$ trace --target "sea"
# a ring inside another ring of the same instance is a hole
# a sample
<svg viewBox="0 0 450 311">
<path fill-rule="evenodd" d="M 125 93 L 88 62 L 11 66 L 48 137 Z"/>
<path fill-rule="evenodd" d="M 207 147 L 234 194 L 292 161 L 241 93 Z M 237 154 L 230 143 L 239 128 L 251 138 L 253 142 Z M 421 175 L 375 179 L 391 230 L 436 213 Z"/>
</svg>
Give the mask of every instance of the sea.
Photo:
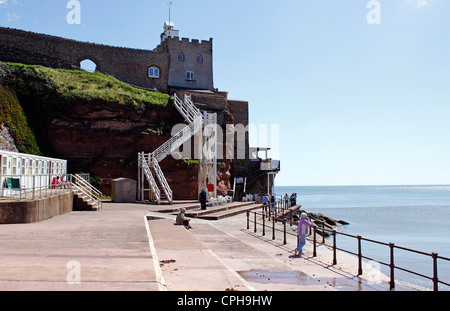
<svg viewBox="0 0 450 311">
<path fill-rule="evenodd" d="M 275 194 L 280 195 L 297 193 L 297 204 L 302 204 L 302 210 L 309 212 L 321 213 L 337 220 L 344 220 L 350 224 L 341 228 L 339 232 L 345 233 L 385 243 L 393 243 L 397 246 L 412 249 L 426 253 L 436 253 L 440 256 L 450 258 L 450 185 L 407 185 L 403 186 L 275 186 Z M 394 265 L 426 276 L 433 277 L 433 257 L 394 248 Z M 362 255 L 375 260 L 364 259 L 385 274 L 389 276 L 389 267 L 375 261 L 390 263 L 390 250 L 388 246 L 362 240 Z M 419 290 L 433 290 L 433 285 L 432 281 L 414 274 L 395 269 L 395 281 L 400 285 Z M 357 239 L 338 234 L 336 239 L 337 247 L 356 253 L 358 248 Z M 438 277 L 442 282 L 450 283 L 450 261 L 439 258 L 437 262 L 438 272 Z M 440 283 L 439 291 L 450 291 L 450 287 Z"/>
</svg>

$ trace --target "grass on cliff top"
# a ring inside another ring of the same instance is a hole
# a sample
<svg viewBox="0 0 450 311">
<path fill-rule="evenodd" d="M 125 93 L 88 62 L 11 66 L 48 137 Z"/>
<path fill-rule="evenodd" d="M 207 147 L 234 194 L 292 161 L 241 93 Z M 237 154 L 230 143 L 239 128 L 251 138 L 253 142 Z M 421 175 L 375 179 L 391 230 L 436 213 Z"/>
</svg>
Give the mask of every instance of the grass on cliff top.
<svg viewBox="0 0 450 311">
<path fill-rule="evenodd" d="M 112 77 L 98 72 L 93 73 L 81 70 L 76 70 L 56 69 L 34 65 L 28 65 L 13 63 L 6 63 L 12 68 L 20 70 L 26 70 L 42 80 L 46 81 L 47 86 L 61 96 L 68 99 L 82 99 L 90 101 L 107 101 L 140 108 L 144 108 L 150 105 L 167 106 L 171 97 L 166 94 L 135 88 Z"/>
</svg>

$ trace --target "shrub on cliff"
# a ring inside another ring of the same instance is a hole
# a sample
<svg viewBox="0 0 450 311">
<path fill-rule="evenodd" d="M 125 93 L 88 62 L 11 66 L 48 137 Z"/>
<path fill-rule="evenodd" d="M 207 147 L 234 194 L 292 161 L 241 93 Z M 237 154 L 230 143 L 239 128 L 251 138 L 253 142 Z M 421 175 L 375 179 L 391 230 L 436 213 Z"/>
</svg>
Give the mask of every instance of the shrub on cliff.
<svg viewBox="0 0 450 311">
<path fill-rule="evenodd" d="M 20 152 L 37 155 L 42 155 L 42 154 L 36 142 L 35 136 L 29 126 L 23 110 L 15 94 L 0 84 L 0 124 L 4 124 L 10 128 L 10 132 L 13 138 L 17 148 Z"/>
</svg>

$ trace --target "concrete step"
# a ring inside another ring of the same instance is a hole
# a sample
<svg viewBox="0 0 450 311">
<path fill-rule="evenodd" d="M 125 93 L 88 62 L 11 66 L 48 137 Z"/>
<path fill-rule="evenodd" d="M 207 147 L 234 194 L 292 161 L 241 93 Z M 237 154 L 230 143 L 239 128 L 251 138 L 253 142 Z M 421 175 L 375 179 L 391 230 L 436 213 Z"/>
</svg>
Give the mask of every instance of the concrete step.
<svg viewBox="0 0 450 311">
<path fill-rule="evenodd" d="M 255 204 L 253 201 L 253 204 L 249 203 L 236 206 L 223 210 L 223 209 L 217 211 L 211 211 L 211 213 L 201 215 L 196 218 L 207 220 L 219 220 L 225 218 L 230 217 L 247 212 L 253 210 L 262 208 L 262 204 Z"/>
<path fill-rule="evenodd" d="M 164 213 L 177 213 L 180 211 L 181 207 L 184 207 L 187 211 L 190 210 L 196 209 L 200 207 L 200 203 L 196 203 L 198 204 L 189 205 L 185 206 L 186 205 L 180 206 L 179 204 L 175 204 L 167 206 L 168 207 L 164 206 L 160 208 L 162 209 L 158 209 L 157 212 Z"/>
<path fill-rule="evenodd" d="M 197 204 L 197 208 L 191 211 L 186 213 L 187 218 L 188 217 L 195 218 L 200 218 L 210 214 L 228 211 L 234 209 L 239 208 L 244 206 L 248 206 L 255 205 L 255 202 L 236 202 L 232 203 L 229 203 L 225 205 L 221 205 L 210 207 L 209 207 L 205 210 L 201 210 L 199 206 Z"/>
<path fill-rule="evenodd" d="M 96 202 L 88 202 L 84 197 L 79 194 L 74 193 L 74 211 L 97 211 L 98 209 Z"/>
</svg>

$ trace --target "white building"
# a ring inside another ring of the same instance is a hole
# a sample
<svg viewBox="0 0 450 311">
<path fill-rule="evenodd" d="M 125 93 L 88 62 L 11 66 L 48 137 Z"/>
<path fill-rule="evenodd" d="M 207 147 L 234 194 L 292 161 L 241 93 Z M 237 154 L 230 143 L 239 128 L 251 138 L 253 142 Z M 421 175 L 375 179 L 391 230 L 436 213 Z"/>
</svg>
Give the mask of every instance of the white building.
<svg viewBox="0 0 450 311">
<path fill-rule="evenodd" d="M 0 182 L 1 188 L 0 197 L 10 196 L 20 189 L 22 191 L 46 187 L 50 188 L 56 177 L 64 178 L 67 173 L 67 161 L 65 160 L 43 157 L 26 154 L 11 152 L 0 150 L 0 163 L 1 167 L 0 172 Z"/>
</svg>

